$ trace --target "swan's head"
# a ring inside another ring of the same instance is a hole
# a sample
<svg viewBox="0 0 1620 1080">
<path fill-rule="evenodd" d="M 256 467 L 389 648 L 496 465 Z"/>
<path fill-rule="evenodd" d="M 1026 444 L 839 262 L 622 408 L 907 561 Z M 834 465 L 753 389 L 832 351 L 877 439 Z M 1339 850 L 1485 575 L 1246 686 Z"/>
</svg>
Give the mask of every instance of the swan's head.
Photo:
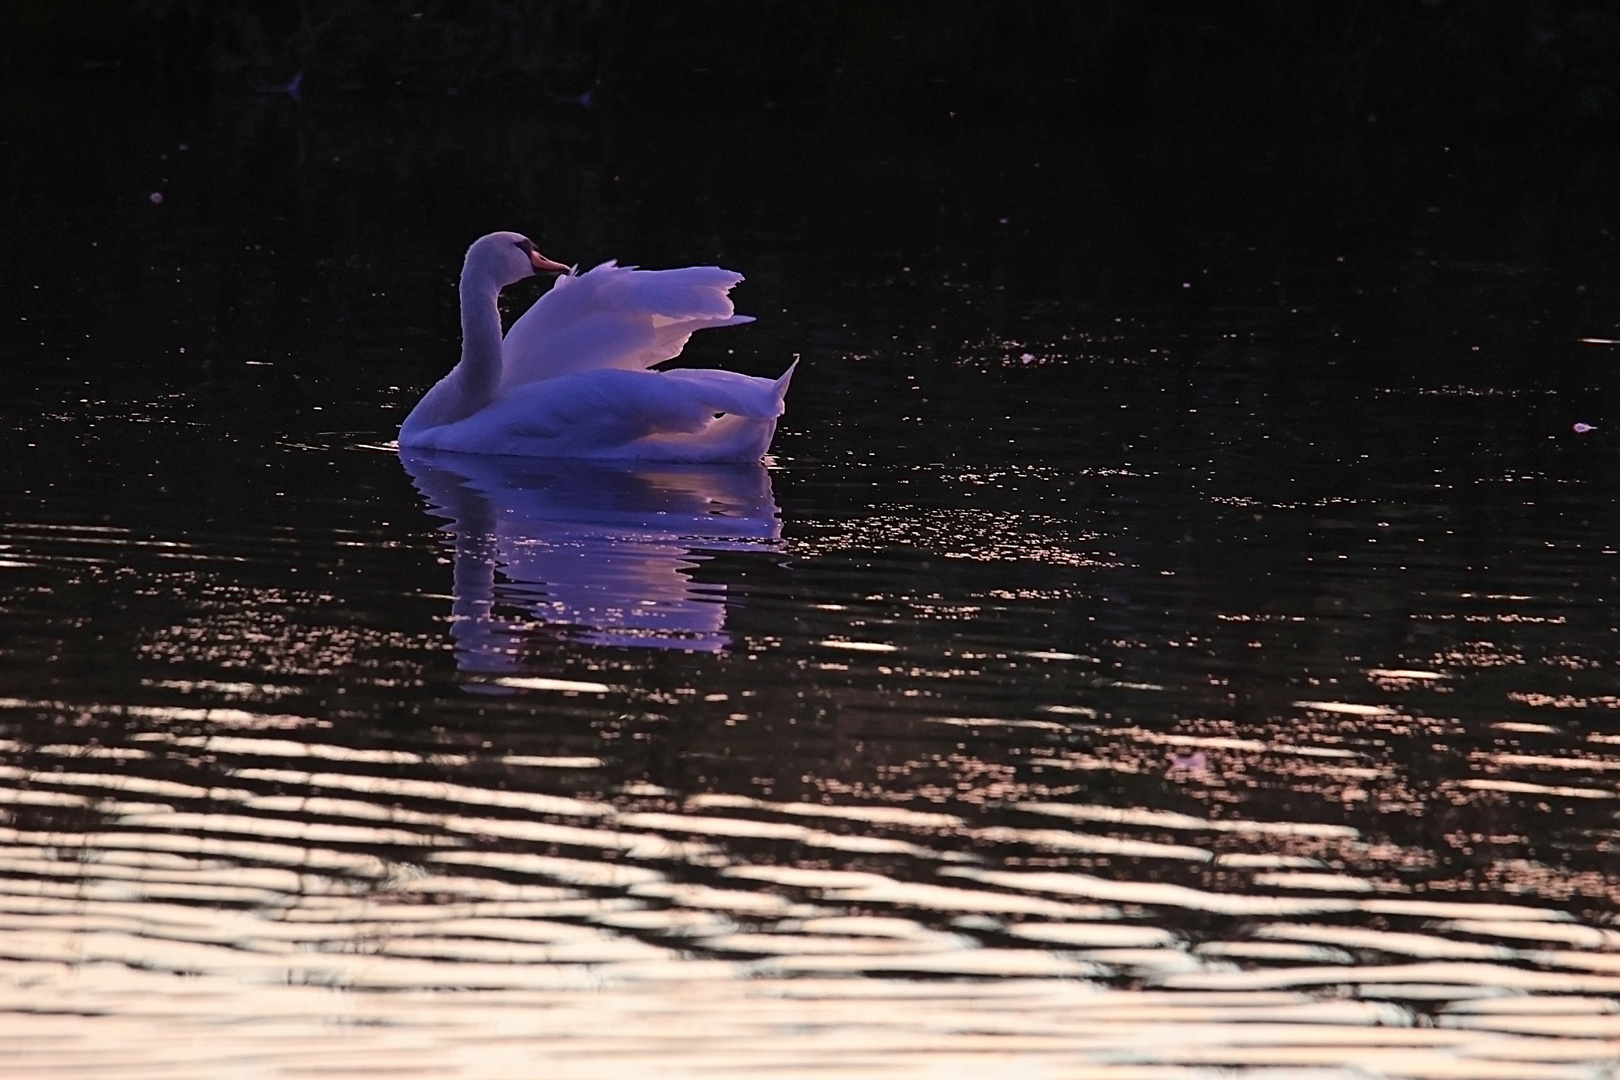
<svg viewBox="0 0 1620 1080">
<path fill-rule="evenodd" d="M 474 279 L 492 283 L 498 289 L 541 272 L 566 273 L 570 267 L 549 259 L 542 255 L 528 238 L 515 232 L 497 232 L 482 237 L 473 243 L 467 252 L 463 272 L 463 280 Z"/>
</svg>

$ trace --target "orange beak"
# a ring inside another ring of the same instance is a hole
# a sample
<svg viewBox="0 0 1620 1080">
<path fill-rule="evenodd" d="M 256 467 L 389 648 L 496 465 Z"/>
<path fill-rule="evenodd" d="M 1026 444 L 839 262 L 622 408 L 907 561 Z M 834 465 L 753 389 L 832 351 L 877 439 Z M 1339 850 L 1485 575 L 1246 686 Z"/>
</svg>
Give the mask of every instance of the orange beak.
<svg viewBox="0 0 1620 1080">
<path fill-rule="evenodd" d="M 571 267 L 546 258 L 538 250 L 530 250 L 528 254 L 536 273 L 546 272 L 555 273 L 567 273 Z"/>
</svg>

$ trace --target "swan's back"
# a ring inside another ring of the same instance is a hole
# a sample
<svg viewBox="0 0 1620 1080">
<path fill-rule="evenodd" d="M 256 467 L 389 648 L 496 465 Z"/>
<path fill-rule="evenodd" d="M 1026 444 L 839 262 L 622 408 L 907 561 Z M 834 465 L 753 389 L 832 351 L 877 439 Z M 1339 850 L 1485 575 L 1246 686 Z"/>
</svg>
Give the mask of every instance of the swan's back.
<svg viewBox="0 0 1620 1080">
<path fill-rule="evenodd" d="M 607 262 L 581 275 L 562 277 L 514 323 L 502 342 L 502 389 L 582 371 L 606 368 L 643 370 L 679 354 L 692 333 L 699 329 L 747 323 L 752 317 L 736 315 L 728 291 L 744 278 L 735 272 L 712 266 L 650 271 Z"/>
</svg>

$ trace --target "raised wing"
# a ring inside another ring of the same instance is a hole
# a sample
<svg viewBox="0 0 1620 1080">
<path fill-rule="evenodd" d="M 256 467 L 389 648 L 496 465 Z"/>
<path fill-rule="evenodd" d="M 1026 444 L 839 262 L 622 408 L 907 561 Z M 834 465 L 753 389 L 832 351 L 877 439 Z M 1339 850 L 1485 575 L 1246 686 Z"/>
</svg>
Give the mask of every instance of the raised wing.
<svg viewBox="0 0 1620 1080">
<path fill-rule="evenodd" d="M 594 369 L 644 370 L 680 354 L 693 331 L 753 321 L 749 316 L 736 315 L 728 293 L 743 277 L 735 272 L 712 266 L 650 271 L 607 262 L 581 275 L 562 277 L 515 322 L 503 341 L 502 392 L 522 384 Z"/>
</svg>

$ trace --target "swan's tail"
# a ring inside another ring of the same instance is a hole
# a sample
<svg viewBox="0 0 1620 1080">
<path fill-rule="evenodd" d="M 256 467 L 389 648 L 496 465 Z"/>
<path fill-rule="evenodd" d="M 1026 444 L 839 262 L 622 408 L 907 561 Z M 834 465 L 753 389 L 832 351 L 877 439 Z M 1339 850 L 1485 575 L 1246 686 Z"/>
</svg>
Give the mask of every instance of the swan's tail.
<svg viewBox="0 0 1620 1080">
<path fill-rule="evenodd" d="M 797 361 L 776 380 L 723 370 L 675 368 L 656 373 L 657 378 L 649 383 L 633 382 L 625 384 L 625 389 L 653 393 L 660 400 L 664 400 L 663 391 L 680 388 L 691 396 L 669 397 L 668 401 L 688 401 L 701 412 L 704 407 L 714 412 L 731 414 L 757 420 L 773 419 L 783 413 L 785 396 Z"/>
<path fill-rule="evenodd" d="M 801 359 L 796 355 L 793 361 L 783 374 L 774 382 L 773 387 L 775 399 L 778 405 L 778 414 L 782 411 L 786 393 L 795 370 Z"/>
</svg>

